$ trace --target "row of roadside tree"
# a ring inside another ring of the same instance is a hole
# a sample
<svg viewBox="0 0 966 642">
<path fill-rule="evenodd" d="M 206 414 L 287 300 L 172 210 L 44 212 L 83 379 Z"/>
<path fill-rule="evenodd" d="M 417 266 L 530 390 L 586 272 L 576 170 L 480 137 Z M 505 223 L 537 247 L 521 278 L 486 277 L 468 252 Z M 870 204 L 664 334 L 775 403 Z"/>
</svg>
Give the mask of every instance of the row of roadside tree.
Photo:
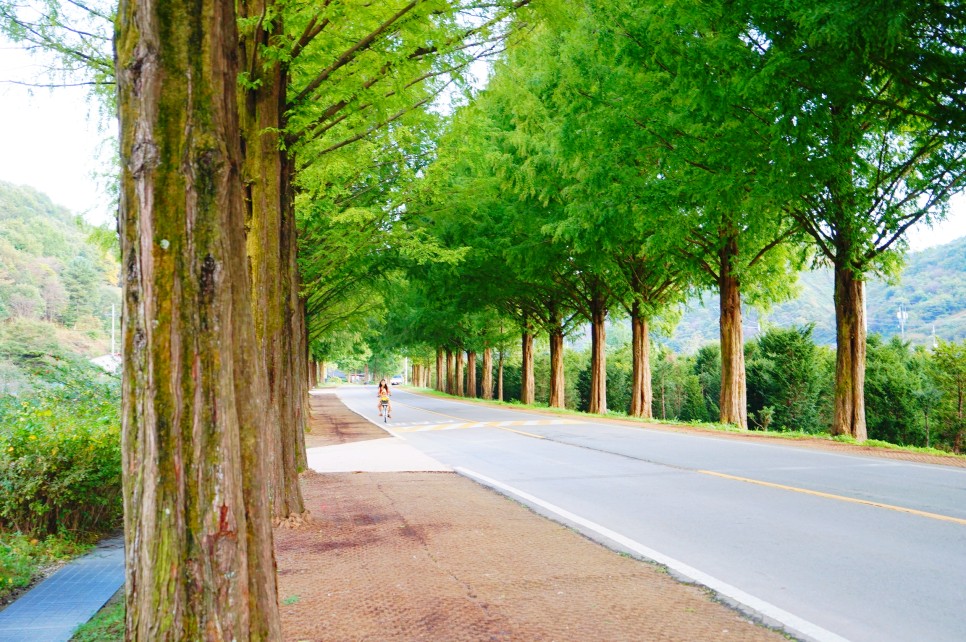
<svg viewBox="0 0 966 642">
<path fill-rule="evenodd" d="M 605 320 L 615 315 L 631 319 L 629 413 L 648 418 L 655 407 L 649 328 L 673 323 L 681 302 L 698 292 L 715 290 L 720 302 L 717 420 L 742 427 L 769 422 L 766 407 L 749 394 L 750 357 L 742 332 L 742 301 L 764 308 L 793 295 L 797 271 L 829 264 L 835 275 L 836 345 L 834 368 L 822 370 L 831 403 L 827 423 L 832 434 L 867 439 L 866 375 L 865 280 L 875 274 L 894 274 L 901 263 L 905 231 L 913 224 L 945 217 L 949 197 L 960 190 L 966 168 L 966 112 L 960 109 L 966 17 L 962 9 L 938 3 L 873 2 L 844 8 L 837 3 L 732 2 L 588 0 L 579 4 L 546 2 L 495 66 L 488 87 L 456 112 L 429 165 L 407 198 L 401 219 L 450 253 L 442 261 L 411 260 L 393 286 L 385 332 L 417 359 L 434 355 L 441 366 L 450 352 L 486 353 L 513 333 L 521 339 L 521 401 L 534 401 L 533 337 L 546 336 L 550 352 L 549 405 L 565 406 L 564 337 L 588 323 L 592 334 L 586 405 L 592 413 L 609 409 Z"/>
<path fill-rule="evenodd" d="M 887 339 L 872 334 L 867 340 L 866 402 L 869 439 L 896 445 L 930 448 L 961 453 L 966 432 L 966 343 L 939 342 L 933 349 L 911 345 L 897 336 Z M 835 352 L 832 348 L 814 343 L 811 326 L 789 328 L 771 327 L 744 345 L 750 429 L 814 435 L 829 434 L 833 417 Z M 653 389 L 651 417 L 658 421 L 713 423 L 719 422 L 720 374 L 720 348 L 713 342 L 690 354 L 679 354 L 662 345 L 653 344 L 651 362 Z M 524 390 L 520 351 L 512 349 L 481 359 L 474 353 L 443 352 L 442 366 L 438 371 L 434 358 L 413 363 L 409 375 L 412 383 L 460 396 L 520 402 Z M 610 415 L 630 414 L 633 395 L 633 349 L 631 343 L 608 340 L 606 371 L 606 399 Z M 587 412 L 590 400 L 591 350 L 578 350 L 566 345 L 562 356 L 564 377 L 563 408 Z M 548 340 L 544 336 L 535 341 L 533 404 L 551 406 L 551 358 Z M 383 355 L 378 361 L 390 363 Z"/>
</svg>

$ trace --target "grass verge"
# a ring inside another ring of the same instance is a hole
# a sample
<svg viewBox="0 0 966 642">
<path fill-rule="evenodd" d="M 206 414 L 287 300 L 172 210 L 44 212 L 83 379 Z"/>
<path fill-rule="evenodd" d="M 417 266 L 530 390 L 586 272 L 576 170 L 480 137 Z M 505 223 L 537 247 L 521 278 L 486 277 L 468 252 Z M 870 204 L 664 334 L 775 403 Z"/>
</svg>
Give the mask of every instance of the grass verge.
<svg viewBox="0 0 966 642">
<path fill-rule="evenodd" d="M 125 609 L 123 589 L 118 591 L 92 619 L 78 628 L 71 637 L 71 642 L 123 642 L 125 632 Z"/>
</svg>

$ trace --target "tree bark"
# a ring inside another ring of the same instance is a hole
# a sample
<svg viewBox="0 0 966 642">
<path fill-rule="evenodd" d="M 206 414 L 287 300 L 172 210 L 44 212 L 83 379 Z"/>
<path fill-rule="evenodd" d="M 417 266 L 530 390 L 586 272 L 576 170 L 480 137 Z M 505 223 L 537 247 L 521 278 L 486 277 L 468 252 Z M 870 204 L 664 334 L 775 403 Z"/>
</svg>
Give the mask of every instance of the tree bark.
<svg viewBox="0 0 966 642">
<path fill-rule="evenodd" d="M 313 361 L 308 365 L 310 366 L 308 370 L 309 378 L 308 384 L 310 390 L 316 388 L 318 384 L 318 364 Z"/>
<path fill-rule="evenodd" d="M 445 349 L 446 361 L 446 393 L 452 395 L 456 395 L 455 378 L 455 372 L 454 353 L 449 349 Z"/>
<path fill-rule="evenodd" d="M 598 297 L 592 302 L 591 313 L 592 349 L 591 362 L 590 395 L 588 413 L 603 414 L 607 412 L 606 389 L 606 343 L 605 328 L 606 308 L 603 301 Z"/>
<path fill-rule="evenodd" d="M 550 378 L 549 407 L 565 408 L 565 376 L 563 356 L 564 352 L 564 339 L 563 328 L 558 324 L 549 334 L 550 362 Z"/>
<path fill-rule="evenodd" d="M 123 488 L 125 514 L 126 636 L 128 640 L 281 640 L 263 431 L 267 417 L 268 381 L 255 332 L 245 235 L 246 214 L 236 88 L 238 72 L 238 40 L 233 2 L 204 0 L 188 4 L 150 0 L 123 0 L 117 11 L 116 53 L 122 170 L 119 224 L 124 271 L 122 432 Z"/>
<path fill-rule="evenodd" d="M 464 396 L 464 383 L 463 360 L 463 350 L 457 350 L 454 355 L 455 359 L 455 394 L 460 397 Z"/>
<path fill-rule="evenodd" d="M 245 148 L 245 181 L 248 191 L 248 249 L 251 267 L 256 332 L 268 371 L 271 414 L 265 428 L 272 476 L 270 483 L 274 522 L 290 519 L 295 523 L 304 515 L 304 505 L 298 480 L 300 462 L 304 465 L 304 417 L 308 398 L 301 375 L 305 372 L 304 319 L 299 293 L 295 220 L 290 191 L 292 166 L 279 141 L 280 132 L 284 130 L 286 70 L 278 61 L 268 64 L 261 58 L 261 51 L 282 35 L 281 16 L 269 22 L 260 21 L 240 37 L 240 55 L 254 77 L 240 104 Z M 268 0 L 243 0 L 238 5 L 242 19 L 265 15 Z"/>
<path fill-rule="evenodd" d="M 493 399 L 493 374 L 492 349 L 486 346 L 483 353 L 482 372 L 482 398 L 488 400 Z"/>
<path fill-rule="evenodd" d="M 437 391 L 443 392 L 445 390 L 444 383 L 444 363 L 443 348 L 438 347 L 436 351 L 436 377 L 435 379 L 436 383 L 435 387 Z"/>
<path fill-rule="evenodd" d="M 283 426 L 283 453 L 285 457 L 285 470 L 288 506 L 288 515 L 295 520 L 290 522 L 289 526 L 301 525 L 302 520 L 310 520 L 310 512 L 305 508 L 299 481 L 299 474 L 308 468 L 305 441 L 305 431 L 310 414 L 309 403 L 309 389 L 307 385 L 308 355 L 308 330 L 305 313 L 305 306 L 300 296 L 301 287 L 296 262 L 296 248 L 293 235 L 290 272 L 294 277 L 290 285 L 290 300 L 294 308 L 294 313 L 292 321 L 294 344 L 290 359 L 292 375 L 294 404 L 294 422 L 287 427 Z M 277 510 L 275 515 L 284 514 Z M 291 220 L 294 226 L 294 215 Z"/>
<path fill-rule="evenodd" d="M 524 404 L 530 404 L 534 403 L 535 391 L 534 364 L 533 355 L 533 335 L 527 331 L 522 332 L 522 344 L 521 384 L 520 401 Z"/>
<path fill-rule="evenodd" d="M 721 357 L 721 389 L 719 399 L 720 423 L 732 424 L 747 430 L 747 404 L 740 289 L 740 282 L 734 271 L 733 265 L 738 253 L 737 236 L 732 234 L 723 244 L 719 256 L 719 284 L 720 306 L 719 330 Z"/>
<path fill-rule="evenodd" d="M 652 418 L 652 403 L 653 397 L 650 364 L 650 352 L 648 319 L 641 315 L 639 303 L 635 302 L 632 307 L 631 321 L 632 325 L 632 388 L 630 410 L 631 416 L 647 418 Z"/>
<path fill-rule="evenodd" d="M 466 377 L 467 381 L 466 392 L 466 396 L 473 398 L 478 397 L 476 377 L 476 359 L 477 355 L 475 351 L 467 351 L 467 360 Z"/>
<path fill-rule="evenodd" d="M 834 269 L 837 346 L 836 355 L 836 376 L 832 435 L 849 435 L 860 441 L 865 441 L 867 434 L 864 401 L 864 388 L 866 349 L 866 335 L 864 282 L 848 267 L 836 264 Z M 841 251 L 841 256 L 848 254 Z"/>
</svg>

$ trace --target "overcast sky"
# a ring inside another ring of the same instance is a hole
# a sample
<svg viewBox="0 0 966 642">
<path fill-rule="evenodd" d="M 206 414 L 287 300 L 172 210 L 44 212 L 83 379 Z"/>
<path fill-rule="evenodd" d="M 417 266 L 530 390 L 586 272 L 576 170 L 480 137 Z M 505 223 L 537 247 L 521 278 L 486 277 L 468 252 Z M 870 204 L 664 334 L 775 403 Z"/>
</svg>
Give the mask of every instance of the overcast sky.
<svg viewBox="0 0 966 642">
<path fill-rule="evenodd" d="M 110 149 L 108 143 L 116 126 L 113 122 L 97 123 L 96 108 L 88 103 L 84 88 L 30 89 L 2 82 L 11 79 L 36 78 L 43 82 L 39 68 L 31 58 L 14 46 L 0 39 L 0 180 L 33 187 L 51 197 L 54 202 L 82 215 L 92 223 L 101 224 L 113 220 L 115 207 L 103 187 L 104 179 L 95 179 L 94 175 L 109 171 Z M 915 250 L 944 243 L 966 235 L 966 197 L 961 196 L 956 199 L 950 218 L 932 230 L 919 225 L 910 236 L 910 246 Z"/>
</svg>

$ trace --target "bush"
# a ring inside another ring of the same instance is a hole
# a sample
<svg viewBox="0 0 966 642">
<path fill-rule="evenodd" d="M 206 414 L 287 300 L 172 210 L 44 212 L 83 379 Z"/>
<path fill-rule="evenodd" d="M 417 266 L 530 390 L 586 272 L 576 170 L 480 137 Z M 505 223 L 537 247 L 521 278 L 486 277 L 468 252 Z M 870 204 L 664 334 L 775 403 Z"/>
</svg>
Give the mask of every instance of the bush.
<svg viewBox="0 0 966 642">
<path fill-rule="evenodd" d="M 774 430 L 816 433 L 823 430 L 819 417 L 823 371 L 818 349 L 812 338 L 813 325 L 797 328 L 771 328 L 746 347 L 746 365 L 749 413 L 754 416 L 758 427 L 765 429 L 766 425 Z"/>
<path fill-rule="evenodd" d="M 56 533 L 68 533 L 82 538 L 110 531 L 118 527 L 122 518 L 119 387 L 117 381 L 87 368 L 54 366 L 43 373 L 46 384 L 21 397 L 7 397 L 0 401 L 0 527 L 38 537 Z"/>
</svg>

